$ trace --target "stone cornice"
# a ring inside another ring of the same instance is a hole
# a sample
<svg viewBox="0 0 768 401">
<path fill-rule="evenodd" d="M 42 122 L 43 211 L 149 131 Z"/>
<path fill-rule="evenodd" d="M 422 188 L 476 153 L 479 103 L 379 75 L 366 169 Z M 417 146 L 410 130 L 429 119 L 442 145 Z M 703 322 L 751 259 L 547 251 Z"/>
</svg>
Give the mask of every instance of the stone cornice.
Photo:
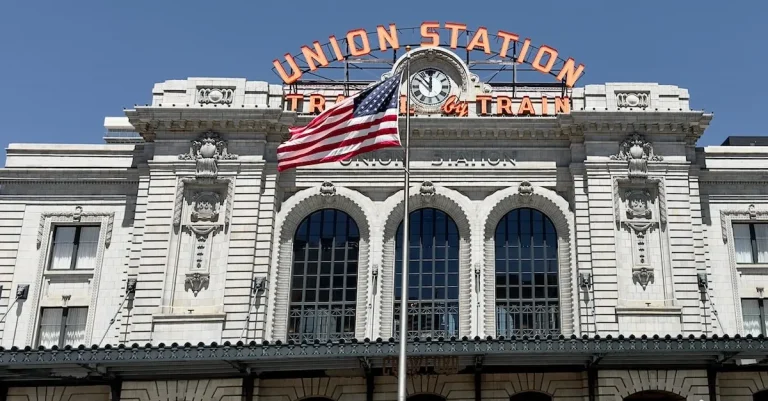
<svg viewBox="0 0 768 401">
<path fill-rule="evenodd" d="M 0 183 L 5 184 L 18 184 L 29 185 L 52 184 L 85 185 L 134 185 L 138 183 L 138 173 L 136 170 L 104 169 L 10 169 L 0 169 Z"/>
<path fill-rule="evenodd" d="M 196 131 L 211 130 L 244 131 L 248 132 L 259 131 L 270 133 L 287 131 L 287 127 L 293 125 L 296 119 L 296 113 L 274 108 L 237 108 L 225 107 L 214 109 L 207 108 L 177 107 L 158 107 L 144 106 L 124 111 L 130 122 L 147 142 L 154 141 L 156 131 Z"/>
<path fill-rule="evenodd" d="M 696 111 L 662 111 L 640 112 L 590 111 L 584 110 L 551 117 L 441 117 L 415 116 L 411 118 L 411 126 L 414 137 L 435 138 L 470 138 L 489 137 L 527 139 L 556 139 L 579 138 L 586 132 L 610 132 L 675 133 L 687 135 L 690 144 L 694 144 L 712 119 L 712 114 Z M 147 106 L 125 111 L 130 121 L 146 141 L 153 141 L 158 131 L 177 132 L 181 131 L 220 130 L 235 132 L 263 132 L 269 134 L 279 134 L 279 138 L 286 138 L 288 127 L 304 125 L 310 122 L 313 117 L 275 108 L 231 108 L 155 107 Z M 400 118 L 401 129 L 405 129 L 405 118 Z"/>
</svg>

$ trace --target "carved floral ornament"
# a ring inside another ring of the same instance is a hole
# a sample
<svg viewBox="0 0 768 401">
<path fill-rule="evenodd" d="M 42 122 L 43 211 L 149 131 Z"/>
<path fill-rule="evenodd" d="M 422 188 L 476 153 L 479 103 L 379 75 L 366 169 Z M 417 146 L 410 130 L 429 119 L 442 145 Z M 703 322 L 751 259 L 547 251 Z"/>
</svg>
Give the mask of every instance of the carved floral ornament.
<svg viewBox="0 0 768 401">
<path fill-rule="evenodd" d="M 526 181 L 523 181 L 519 184 L 518 188 L 518 192 L 522 197 L 523 201 L 528 201 L 533 194 L 534 190 L 534 188 L 530 182 Z"/>
<path fill-rule="evenodd" d="M 229 153 L 227 147 L 227 142 L 221 138 L 218 133 L 211 131 L 206 131 L 198 139 L 192 140 L 189 152 L 178 156 L 179 160 L 196 160 L 196 177 L 201 178 L 216 178 L 218 171 L 217 160 L 233 160 L 238 158 L 238 155 Z"/>
<path fill-rule="evenodd" d="M 634 268 L 632 273 L 633 279 L 633 283 L 640 284 L 644 291 L 649 284 L 653 283 L 655 278 L 653 270 L 647 267 Z"/>
<path fill-rule="evenodd" d="M 655 155 L 652 144 L 641 135 L 635 132 L 619 144 L 619 150 L 618 154 L 610 156 L 610 160 L 618 160 L 627 161 L 628 165 L 629 177 L 645 177 L 647 174 L 647 165 L 649 161 L 662 161 L 663 157 Z"/>
<path fill-rule="evenodd" d="M 321 196 L 330 198 L 336 195 L 336 188 L 334 184 L 332 182 L 328 181 L 324 181 L 321 185 L 319 191 Z"/>
<path fill-rule="evenodd" d="M 190 273 L 186 274 L 185 283 L 185 289 L 193 291 L 195 298 L 203 288 L 207 288 L 209 284 L 209 274 L 205 273 L 199 273 Z"/>
<path fill-rule="evenodd" d="M 212 180 L 211 185 L 202 186 L 203 189 L 197 192 L 192 199 L 192 213 L 191 218 L 192 222 L 205 221 L 216 221 L 224 202 L 215 187 L 227 185 L 224 225 L 229 225 L 231 218 L 231 214 L 234 191 L 234 180 L 230 178 Z M 180 179 L 177 184 L 173 220 L 174 227 L 179 227 L 182 222 L 182 214 L 185 188 L 192 184 L 196 184 L 197 180 L 193 178 L 189 177 Z"/>
<path fill-rule="evenodd" d="M 434 185 L 431 181 L 425 181 L 421 184 L 419 192 L 420 194 L 424 199 L 424 200 L 428 202 L 433 198 L 436 193 L 436 189 Z"/>
<path fill-rule="evenodd" d="M 101 223 L 105 233 L 105 246 L 110 247 L 114 221 L 114 212 L 84 212 L 82 206 L 76 205 L 73 212 L 48 212 L 42 213 L 40 218 L 37 235 L 37 247 L 40 248 L 45 232 L 46 222 L 57 223 L 79 223 L 84 222 Z"/>
</svg>

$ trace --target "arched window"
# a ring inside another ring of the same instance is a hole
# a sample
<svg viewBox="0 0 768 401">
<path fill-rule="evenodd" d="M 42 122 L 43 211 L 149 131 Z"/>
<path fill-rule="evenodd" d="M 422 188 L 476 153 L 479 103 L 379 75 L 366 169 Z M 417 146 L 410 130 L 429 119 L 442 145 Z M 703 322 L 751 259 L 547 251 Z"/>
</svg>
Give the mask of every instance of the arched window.
<svg viewBox="0 0 768 401">
<path fill-rule="evenodd" d="M 763 390 L 753 394 L 753 401 L 768 401 L 768 390 Z"/>
<path fill-rule="evenodd" d="M 624 401 L 685 401 L 685 398 L 676 394 L 664 391 L 652 390 L 643 391 L 636 393 L 624 398 Z"/>
<path fill-rule="evenodd" d="M 527 391 L 528 392 L 523 392 L 515 394 L 510 397 L 510 401 L 552 401 L 552 397 L 546 394 L 537 392 Z"/>
<path fill-rule="evenodd" d="M 410 225 L 408 279 L 408 314 L 407 329 L 409 337 L 445 337 L 458 336 L 459 312 L 459 236 L 457 226 L 453 219 L 444 212 L 433 208 L 423 208 L 410 213 Z M 399 338 L 402 261 L 402 242 L 403 230 L 401 222 L 396 235 L 395 295 L 393 337 Z"/>
<path fill-rule="evenodd" d="M 533 336 L 560 335 L 558 258 L 558 244 L 557 233 L 551 220 L 538 210 L 528 208 L 514 209 L 506 214 L 497 225 L 495 233 L 495 250 L 496 312 L 497 336 Z"/>
<path fill-rule="evenodd" d="M 357 224 L 349 215 L 339 210 L 331 209 L 325 209 L 314 212 L 304 219 L 299 226 L 294 237 L 288 332 L 288 339 L 297 341 L 332 340 L 354 338 L 358 274 L 358 248 L 360 236 Z"/>
</svg>

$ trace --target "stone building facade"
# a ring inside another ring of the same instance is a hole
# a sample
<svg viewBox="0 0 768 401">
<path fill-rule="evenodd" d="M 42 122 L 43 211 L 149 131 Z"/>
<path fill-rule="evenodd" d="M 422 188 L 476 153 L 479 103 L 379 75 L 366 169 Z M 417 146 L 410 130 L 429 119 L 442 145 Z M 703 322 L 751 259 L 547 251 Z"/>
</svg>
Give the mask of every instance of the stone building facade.
<svg viewBox="0 0 768 401">
<path fill-rule="evenodd" d="M 277 173 L 275 152 L 290 127 L 309 123 L 309 98 L 287 106 L 282 86 L 242 79 L 192 78 L 155 84 L 151 103 L 106 120 L 107 134 L 103 145 L 10 144 L 0 178 L 0 363 L 1 395 L 10 400 L 168 400 L 351 401 L 395 399 L 396 381 L 392 371 L 399 295 L 399 226 L 404 214 L 401 150 L 382 150 L 350 160 Z M 411 250 L 410 321 L 414 360 L 408 388 L 413 400 L 745 400 L 764 399 L 768 383 L 764 290 L 768 284 L 768 145 L 696 147 L 713 116 L 690 108 L 688 90 L 660 84 L 610 83 L 572 89 L 567 110 L 541 118 L 543 101 L 534 101 L 534 116 L 500 117 L 492 98 L 508 89 L 490 88 L 491 109 L 485 113 L 472 106 L 467 116 L 418 115 L 411 118 Z M 549 96 L 529 87 L 530 98 Z"/>
</svg>

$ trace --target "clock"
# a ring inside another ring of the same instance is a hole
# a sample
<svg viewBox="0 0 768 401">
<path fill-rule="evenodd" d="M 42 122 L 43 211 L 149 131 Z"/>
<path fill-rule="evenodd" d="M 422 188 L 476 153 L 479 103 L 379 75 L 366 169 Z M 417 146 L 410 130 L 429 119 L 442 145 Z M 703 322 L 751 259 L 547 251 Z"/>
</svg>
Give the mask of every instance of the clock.
<svg viewBox="0 0 768 401">
<path fill-rule="evenodd" d="M 446 100 L 450 93 L 451 87 L 451 82 L 447 74 L 440 70 L 435 68 L 430 67 L 421 70 L 414 74 L 411 80 L 410 89 L 412 97 L 415 101 L 427 106 L 436 106 Z"/>
</svg>

